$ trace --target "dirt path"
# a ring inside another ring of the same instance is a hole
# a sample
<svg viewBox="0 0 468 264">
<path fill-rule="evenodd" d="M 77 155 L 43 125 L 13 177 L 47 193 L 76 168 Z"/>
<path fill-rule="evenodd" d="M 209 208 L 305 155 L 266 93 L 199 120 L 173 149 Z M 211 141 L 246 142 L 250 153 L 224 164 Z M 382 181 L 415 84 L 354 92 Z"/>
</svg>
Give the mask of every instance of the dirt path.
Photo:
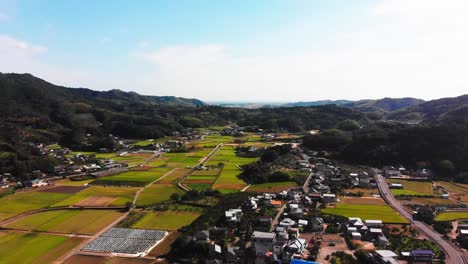
<svg viewBox="0 0 468 264">
<path fill-rule="evenodd" d="M 283 205 L 282 206 L 279 210 L 272 222 L 270 232 L 271 232 L 275 229 L 277 224 L 278 224 L 278 221 L 280 217 L 283 213 L 287 205 L 287 203 Z"/>
<path fill-rule="evenodd" d="M 206 156 L 196 165 L 195 165 L 185 177 L 180 178 L 177 184 L 177 186 L 181 189 L 185 191 L 188 191 L 192 190 L 188 187 L 182 184 L 185 179 L 191 175 L 191 174 L 195 169 L 197 167 L 208 161 L 222 146 L 224 146 L 224 144 L 222 143 L 220 143 Z"/>
</svg>

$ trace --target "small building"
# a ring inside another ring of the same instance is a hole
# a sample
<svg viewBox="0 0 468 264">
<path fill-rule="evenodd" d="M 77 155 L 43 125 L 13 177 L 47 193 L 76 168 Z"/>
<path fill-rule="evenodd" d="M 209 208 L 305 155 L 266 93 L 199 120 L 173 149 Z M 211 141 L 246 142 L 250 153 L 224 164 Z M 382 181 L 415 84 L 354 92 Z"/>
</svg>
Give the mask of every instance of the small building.
<svg viewBox="0 0 468 264">
<path fill-rule="evenodd" d="M 273 242 L 275 237 L 275 233 L 267 232 L 254 231 L 251 237 L 251 239 L 253 246 L 255 250 L 255 254 L 258 256 L 265 256 L 267 252 L 271 252 L 273 249 Z"/>
<path fill-rule="evenodd" d="M 414 262 L 432 263 L 432 261 L 435 255 L 431 250 L 422 250 L 418 249 L 416 250 L 412 250 L 410 254 L 410 259 Z"/>
<path fill-rule="evenodd" d="M 403 185 L 399 183 L 391 183 L 389 187 L 391 188 L 389 189 L 403 189 Z"/>
<path fill-rule="evenodd" d="M 383 226 L 383 222 L 380 220 L 365 220 L 365 225 L 370 228 L 373 227 L 381 227 Z"/>
<path fill-rule="evenodd" d="M 354 240 L 360 240 L 362 239 L 362 235 L 360 233 L 356 232 L 352 232 L 351 234 L 351 238 Z"/>
<path fill-rule="evenodd" d="M 240 209 L 231 209 L 227 211 L 225 211 L 225 216 L 228 222 L 239 222 L 242 216 L 242 210 Z"/>
<path fill-rule="evenodd" d="M 328 194 L 324 193 L 326 194 L 322 194 L 322 199 L 324 203 L 332 203 L 336 201 L 336 195 L 334 194 Z"/>
<path fill-rule="evenodd" d="M 399 256 L 397 254 L 392 251 L 388 250 L 376 250 L 374 255 L 374 259 L 378 262 L 376 263 L 387 264 L 396 264 L 400 263 L 395 259 Z"/>
<path fill-rule="evenodd" d="M 324 222 L 322 218 L 318 217 L 315 217 L 311 219 L 311 227 L 312 231 L 316 231 L 315 232 L 319 231 L 323 231 L 323 224 Z"/>
<path fill-rule="evenodd" d="M 442 200 L 443 199 L 449 199 L 449 197 L 450 199 L 449 194 L 445 194 L 447 193 L 441 195 Z"/>
<path fill-rule="evenodd" d="M 273 208 L 280 208 L 282 206 L 282 202 L 278 200 L 272 200 L 271 199 L 270 204 Z"/>
</svg>

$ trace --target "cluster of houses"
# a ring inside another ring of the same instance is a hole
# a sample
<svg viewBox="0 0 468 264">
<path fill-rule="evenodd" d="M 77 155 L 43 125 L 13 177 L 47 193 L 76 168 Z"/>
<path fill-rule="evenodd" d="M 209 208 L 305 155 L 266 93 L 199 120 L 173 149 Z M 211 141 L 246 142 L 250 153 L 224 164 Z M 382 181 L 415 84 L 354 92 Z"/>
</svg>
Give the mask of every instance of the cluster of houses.
<svg viewBox="0 0 468 264">
<path fill-rule="evenodd" d="M 457 239 L 461 246 L 465 248 L 468 248 L 468 224 L 459 224 L 457 228 Z"/>
<path fill-rule="evenodd" d="M 383 233 L 382 228 L 384 223 L 380 220 L 368 220 L 362 221 L 361 218 L 355 217 L 348 218 L 348 223 L 346 227 L 346 233 L 351 239 L 356 240 L 362 240 L 364 239 L 368 241 L 373 242 L 376 246 L 380 247 L 384 247 L 388 244 L 388 240 Z"/>
<path fill-rule="evenodd" d="M 424 168 L 415 171 L 409 170 L 401 166 L 386 166 L 382 169 L 381 173 L 384 177 L 389 178 L 398 178 L 405 177 L 409 179 L 418 180 L 429 180 L 433 178 L 433 173 L 429 170 Z"/>
</svg>

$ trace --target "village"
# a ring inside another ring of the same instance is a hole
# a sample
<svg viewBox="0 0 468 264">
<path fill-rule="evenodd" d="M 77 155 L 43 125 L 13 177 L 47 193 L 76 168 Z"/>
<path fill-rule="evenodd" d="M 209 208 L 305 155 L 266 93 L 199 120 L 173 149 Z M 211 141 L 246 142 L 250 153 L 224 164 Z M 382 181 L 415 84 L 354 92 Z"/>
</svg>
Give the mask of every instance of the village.
<svg viewBox="0 0 468 264">
<path fill-rule="evenodd" d="M 343 164 L 330 158 L 326 151 L 317 151 L 301 148 L 300 135 L 270 133 L 233 126 L 180 132 L 174 132 L 172 136 L 155 140 L 129 141 L 110 136 L 119 144 L 115 149 L 101 149 L 95 152 L 75 152 L 57 145 L 34 145 L 33 149 L 41 155 L 48 155 L 61 163 L 48 172 L 38 171 L 27 172 L 29 180 L 18 181 L 10 172 L 2 175 L 2 189 L 17 191 L 2 197 L 23 208 L 22 196 L 37 197 L 39 204 L 20 210 L 0 207 L 0 227 L 10 235 L 20 232 L 30 232 L 46 236 L 72 236 L 76 241 L 61 255 L 55 257 L 64 263 L 103 263 L 105 259 L 114 258 L 145 263 L 202 261 L 209 263 L 425 263 L 441 262 L 447 257 L 444 248 L 432 241 L 431 233 L 415 225 L 423 221 L 431 225 L 431 232 L 443 230 L 446 241 L 463 253 L 468 244 L 468 224 L 462 221 L 466 213 L 465 194 L 462 187 L 446 182 L 433 181 L 433 173 L 424 167 L 408 170 L 399 165 L 376 168 Z M 273 172 L 260 182 L 246 182 L 245 169 L 249 164 L 257 164 L 260 160 Z M 86 222 L 83 218 L 98 219 L 104 217 L 109 219 L 95 223 L 96 227 L 47 226 L 45 221 L 58 221 L 70 213 L 69 220 Z M 174 247 L 179 247 L 187 252 L 197 249 L 191 256 L 182 256 Z M 272 151 L 284 152 L 267 161 L 265 156 Z M 392 203 L 394 198 L 397 203 L 401 210 Z M 172 246 L 179 242 L 186 246 Z"/>
</svg>

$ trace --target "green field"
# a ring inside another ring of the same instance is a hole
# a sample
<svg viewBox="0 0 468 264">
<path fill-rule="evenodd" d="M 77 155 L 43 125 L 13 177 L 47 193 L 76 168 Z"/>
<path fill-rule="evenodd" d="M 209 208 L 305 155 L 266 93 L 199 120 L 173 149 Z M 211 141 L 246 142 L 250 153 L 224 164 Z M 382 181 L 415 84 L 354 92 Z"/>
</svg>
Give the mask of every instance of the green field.
<svg viewBox="0 0 468 264">
<path fill-rule="evenodd" d="M 175 230 L 187 225 L 191 224 L 194 220 L 200 216 L 200 213 L 175 212 L 171 212 L 167 211 L 165 212 L 154 212 L 148 213 L 142 218 L 138 221 L 132 226 L 133 228 L 152 229 Z"/>
<path fill-rule="evenodd" d="M 123 187 L 110 187 L 94 186 L 83 190 L 64 200 L 57 203 L 53 205 L 54 207 L 63 206 L 70 206 L 75 204 L 87 198 L 92 196 L 97 197 L 113 197 L 118 198 L 109 205 L 114 206 L 123 206 L 127 203 L 132 201 L 135 194 L 138 188 L 133 187 L 129 188 Z"/>
<path fill-rule="evenodd" d="M 29 233 L 27 234 L 11 232 L 13 233 L 0 233 L 0 263 L 10 264 L 11 263 L 52 263 L 82 242 L 82 239 L 50 235 Z"/>
<path fill-rule="evenodd" d="M 270 183 L 258 184 L 253 185 L 247 189 L 247 191 L 254 192 L 280 192 L 280 191 L 289 189 L 289 188 L 297 186 L 296 182 L 292 182 L 290 181 L 288 182 L 274 182 Z"/>
<path fill-rule="evenodd" d="M 159 203 L 165 201 L 169 200 L 171 195 L 174 193 L 183 194 L 183 192 L 174 186 L 170 184 L 153 184 L 142 192 L 138 198 L 136 205 L 142 207 L 151 205 Z"/>
<path fill-rule="evenodd" d="M 211 186 L 211 184 L 205 184 L 199 183 L 201 184 L 186 184 L 189 188 L 195 190 L 200 191 L 204 191 L 210 188 Z"/>
<path fill-rule="evenodd" d="M 229 143 L 233 142 L 233 137 L 231 136 L 224 136 L 217 134 L 219 135 L 207 135 L 204 140 L 197 141 L 196 144 L 201 146 L 205 148 L 210 147 L 214 148 L 216 146 L 221 143 Z"/>
<path fill-rule="evenodd" d="M 449 182 L 437 181 L 437 185 L 444 187 L 447 191 L 457 194 L 468 194 L 468 184 L 454 183 Z"/>
<path fill-rule="evenodd" d="M 394 195 L 434 195 L 433 189 L 432 187 L 432 183 L 430 182 L 413 181 L 394 179 L 389 179 L 390 184 L 391 183 L 399 183 L 403 185 L 403 189 L 393 189 L 391 190 Z"/>
<path fill-rule="evenodd" d="M 246 183 L 242 180 L 237 177 L 242 171 L 237 167 L 254 162 L 258 159 L 254 158 L 248 158 L 238 157 L 235 152 L 235 147 L 231 146 L 223 146 L 207 163 L 206 165 L 217 165 L 223 162 L 224 166 L 217 180 L 213 186 L 213 188 L 218 189 L 235 190 L 239 190 L 245 187 Z"/>
<path fill-rule="evenodd" d="M 439 214 L 438 214 L 435 219 L 437 221 L 451 221 L 459 219 L 468 219 L 468 212 L 443 212 Z"/>
<path fill-rule="evenodd" d="M 124 214 L 122 212 L 105 210 L 57 210 L 55 211 L 51 211 L 34 214 L 21 219 L 8 225 L 7 227 L 17 229 L 41 231 L 48 231 L 64 233 L 83 234 L 94 235 L 106 226 Z"/>
<path fill-rule="evenodd" d="M 66 156 L 71 156 L 79 154 L 86 155 L 95 155 L 96 158 L 101 159 L 114 159 L 117 157 L 117 153 L 107 153 L 89 152 L 80 151 L 78 152 L 73 152 Z"/>
<path fill-rule="evenodd" d="M 338 215 L 346 217 L 359 217 L 365 220 L 381 220 L 386 223 L 407 223 L 407 221 L 401 216 L 396 213 L 390 206 L 376 205 L 370 205 L 348 204 L 338 204 L 333 208 L 326 208 L 321 210 L 322 213 L 327 214 Z"/>
<path fill-rule="evenodd" d="M 18 192 L 12 195 L 6 196 L 0 199 L 0 213 L 14 214 L 18 214 L 33 210 L 44 208 L 51 206 L 54 204 L 66 199 L 72 195 L 68 194 L 51 193 L 43 192 L 29 191 L 27 192 Z"/>
<path fill-rule="evenodd" d="M 139 171 L 135 170 L 122 173 L 110 176 L 108 176 L 96 179 L 92 184 L 105 185 L 128 186 L 143 186 L 159 178 L 165 174 L 170 171 L 170 168 L 162 167 L 164 168 L 155 168 L 150 170 L 144 171 Z"/>
</svg>

